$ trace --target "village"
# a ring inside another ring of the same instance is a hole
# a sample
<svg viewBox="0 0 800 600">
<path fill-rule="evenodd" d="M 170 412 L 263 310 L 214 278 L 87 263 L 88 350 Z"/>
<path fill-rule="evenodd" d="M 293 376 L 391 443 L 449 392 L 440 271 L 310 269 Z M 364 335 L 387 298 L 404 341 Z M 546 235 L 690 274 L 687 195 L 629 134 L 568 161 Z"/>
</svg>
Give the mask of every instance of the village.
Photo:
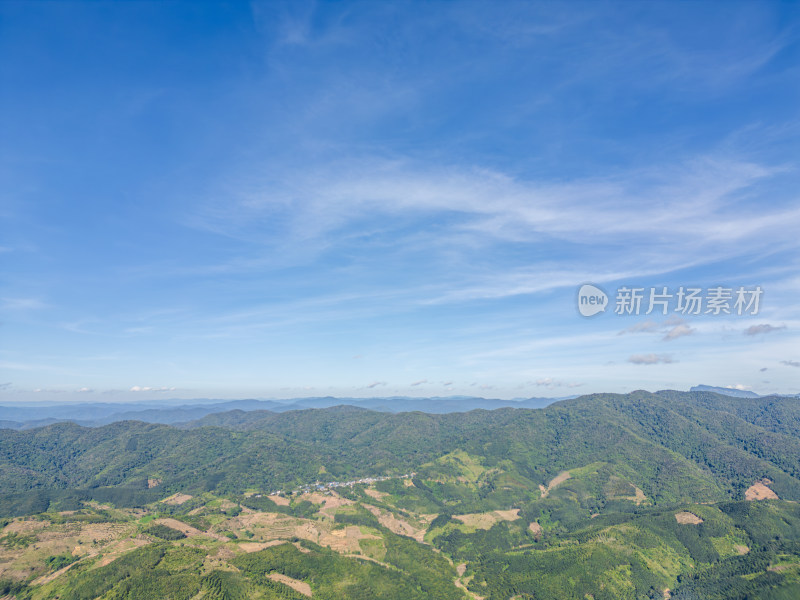
<svg viewBox="0 0 800 600">
<path fill-rule="evenodd" d="M 337 488 L 352 487 L 359 484 L 372 485 L 378 482 L 394 479 L 409 479 L 415 476 L 416 472 L 397 476 L 366 477 L 344 482 L 333 481 L 324 483 L 320 482 L 316 482 L 312 484 L 305 485 L 290 491 L 279 490 L 271 492 L 268 496 L 290 496 L 313 492 L 330 492 Z M 252 496 L 258 499 L 266 494 L 261 493 L 257 493 Z"/>
</svg>

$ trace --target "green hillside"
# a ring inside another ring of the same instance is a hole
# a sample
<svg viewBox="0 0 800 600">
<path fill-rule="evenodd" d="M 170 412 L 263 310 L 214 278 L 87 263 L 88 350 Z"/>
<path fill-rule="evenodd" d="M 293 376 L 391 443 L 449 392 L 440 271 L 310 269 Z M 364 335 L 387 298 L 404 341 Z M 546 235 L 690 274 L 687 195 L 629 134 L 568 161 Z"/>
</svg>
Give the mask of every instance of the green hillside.
<svg viewBox="0 0 800 600">
<path fill-rule="evenodd" d="M 294 598 L 312 591 L 314 598 L 665 598 L 795 598 L 800 577 L 800 400 L 783 398 L 737 399 L 709 393 L 637 392 L 626 395 L 590 395 L 537 410 L 509 409 L 438 415 L 418 413 L 387 414 L 346 407 L 281 413 L 256 412 L 215 415 L 182 428 L 125 421 L 94 429 L 64 423 L 27 431 L 0 430 L 0 514 L 5 524 L 0 536 L 0 591 L 21 598 Z"/>
</svg>

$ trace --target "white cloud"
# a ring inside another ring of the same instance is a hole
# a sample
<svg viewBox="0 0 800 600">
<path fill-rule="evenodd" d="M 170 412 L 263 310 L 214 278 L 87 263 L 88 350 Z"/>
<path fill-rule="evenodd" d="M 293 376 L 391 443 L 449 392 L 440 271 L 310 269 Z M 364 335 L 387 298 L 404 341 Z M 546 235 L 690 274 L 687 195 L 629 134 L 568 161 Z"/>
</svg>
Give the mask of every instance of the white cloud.
<svg viewBox="0 0 800 600">
<path fill-rule="evenodd" d="M 674 315 L 672 315 L 660 324 L 654 321 L 649 320 L 635 324 L 619 332 L 618 335 L 622 335 L 628 333 L 646 333 L 655 332 L 660 330 L 665 333 L 661 341 L 670 341 L 681 337 L 690 335 L 696 332 L 696 329 L 692 328 L 685 324 L 684 320 Z"/>
<path fill-rule="evenodd" d="M 261 183 L 245 179 L 199 210 L 186 224 L 267 247 L 278 248 L 281 252 L 263 252 L 273 261 L 306 262 L 316 254 L 332 252 L 343 245 L 380 239 L 380 253 L 404 261 L 409 253 L 425 254 L 433 265 L 456 264 L 438 284 L 414 291 L 426 293 L 431 304 L 506 297 L 577 285 L 582 281 L 611 281 L 664 273 L 777 247 L 797 247 L 794 231 L 800 228 L 800 209 L 794 204 L 753 207 L 746 195 L 781 170 L 745 161 L 712 157 L 695 157 L 669 166 L 610 173 L 604 177 L 556 181 L 528 179 L 489 169 L 457 167 L 433 168 L 411 160 L 345 160 L 329 166 L 305 166 L 302 174 L 289 169 Z M 491 245 L 506 244 L 563 244 L 594 249 L 577 261 L 572 253 L 550 252 L 550 262 L 530 267 L 506 264 L 501 273 L 479 268 L 471 258 L 477 252 L 491 256 Z M 264 269 L 264 261 L 238 259 L 211 269 Z M 636 245 L 636 255 L 616 252 L 619 247 Z"/>
<path fill-rule="evenodd" d="M 536 386 L 549 388 L 562 387 L 572 388 L 579 387 L 583 385 L 582 383 L 566 382 L 547 377 L 547 378 L 538 379 L 534 383 Z"/>
<path fill-rule="evenodd" d="M 668 327 L 675 327 L 673 326 L 684 324 L 686 321 L 682 318 L 676 315 L 671 315 L 663 321 L 663 326 Z"/>
<path fill-rule="evenodd" d="M 680 337 L 691 335 L 696 332 L 696 329 L 692 328 L 685 324 L 681 324 L 676 326 L 669 330 L 666 334 L 662 339 L 664 341 L 670 341 L 676 339 Z"/>
<path fill-rule="evenodd" d="M 651 234 L 658 234 L 655 240 L 684 239 L 731 242 L 778 225 L 785 231 L 789 222 L 799 223 L 800 209 L 794 208 L 749 214 L 726 209 L 726 200 L 773 174 L 774 170 L 750 162 L 709 158 L 699 158 L 674 166 L 567 182 L 525 181 L 498 171 L 476 168 L 425 168 L 408 161 L 353 161 L 305 172 L 301 178 L 289 173 L 277 190 L 273 179 L 261 193 L 249 190 L 232 211 L 228 196 L 224 206 L 209 206 L 204 218 L 196 225 L 235 234 L 268 216 L 289 219 L 290 231 L 295 237 L 314 238 L 370 214 L 423 214 L 443 211 L 454 215 L 453 230 L 514 241 L 531 241 L 531 234 L 543 234 L 578 242 L 630 235 L 643 239 Z"/>
<path fill-rule="evenodd" d="M 619 332 L 618 335 L 622 335 L 628 333 L 652 332 L 658 330 L 661 326 L 656 322 L 651 320 L 647 320 L 633 325 Z"/>
<path fill-rule="evenodd" d="M 628 362 L 635 364 L 650 365 L 661 363 L 667 364 L 675 362 L 669 355 L 650 353 L 652 354 L 637 355 L 633 355 L 628 358 Z"/>
<path fill-rule="evenodd" d="M 749 386 L 746 386 L 742 384 L 736 384 L 723 386 L 728 389 L 733 389 L 743 391 L 750 390 Z"/>
<path fill-rule="evenodd" d="M 769 333 L 787 329 L 786 325 L 776 326 L 769 324 L 759 324 L 748 327 L 744 332 L 744 335 L 752 336 Z"/>
<path fill-rule="evenodd" d="M 176 391 L 177 388 L 173 387 L 160 387 L 140 386 L 136 385 L 131 387 L 130 390 L 132 392 L 157 392 Z"/>
</svg>

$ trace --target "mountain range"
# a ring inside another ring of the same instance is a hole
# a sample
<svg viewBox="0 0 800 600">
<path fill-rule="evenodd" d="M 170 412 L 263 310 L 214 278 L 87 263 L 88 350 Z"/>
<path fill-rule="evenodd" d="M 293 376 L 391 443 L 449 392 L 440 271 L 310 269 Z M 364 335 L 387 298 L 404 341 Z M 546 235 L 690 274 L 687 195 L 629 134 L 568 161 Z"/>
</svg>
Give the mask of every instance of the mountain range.
<svg viewBox="0 0 800 600">
<path fill-rule="evenodd" d="M 593 394 L 559 401 L 537 409 L 508 407 L 444 413 L 378 411 L 350 405 L 273 411 L 252 403 L 173 424 L 126 420 L 90 427 L 67 421 L 25 430 L 0 429 L 0 594 L 19 600 L 127 600 L 157 598 L 180 600 L 238 598 L 342 599 L 639 600 L 670 597 L 676 600 L 787 600 L 800 597 L 800 398 L 774 396 L 744 398 L 708 392 L 638 391 L 627 394 Z"/>
</svg>

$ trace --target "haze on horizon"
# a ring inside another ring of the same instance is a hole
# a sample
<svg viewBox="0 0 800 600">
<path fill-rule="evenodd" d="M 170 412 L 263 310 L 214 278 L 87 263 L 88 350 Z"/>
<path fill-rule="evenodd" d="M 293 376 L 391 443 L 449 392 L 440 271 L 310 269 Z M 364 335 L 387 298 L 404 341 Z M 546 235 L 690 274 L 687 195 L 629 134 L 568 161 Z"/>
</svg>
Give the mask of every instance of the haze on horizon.
<svg viewBox="0 0 800 600">
<path fill-rule="evenodd" d="M 800 3 L 512 3 L 466 2 L 452 3 L 272 2 L 230 3 L 2 2 L 0 14 L 0 405 L 31 401 L 135 401 L 162 398 L 288 398 L 312 396 L 410 396 L 559 397 L 588 393 L 688 388 L 701 383 L 771 393 L 800 393 L 800 143 Z M 683 286 L 764 289 L 759 314 L 657 314 L 580 316 L 575 303 L 578 287 L 589 281 L 612 294 L 622 286 L 676 290 Z"/>
</svg>

